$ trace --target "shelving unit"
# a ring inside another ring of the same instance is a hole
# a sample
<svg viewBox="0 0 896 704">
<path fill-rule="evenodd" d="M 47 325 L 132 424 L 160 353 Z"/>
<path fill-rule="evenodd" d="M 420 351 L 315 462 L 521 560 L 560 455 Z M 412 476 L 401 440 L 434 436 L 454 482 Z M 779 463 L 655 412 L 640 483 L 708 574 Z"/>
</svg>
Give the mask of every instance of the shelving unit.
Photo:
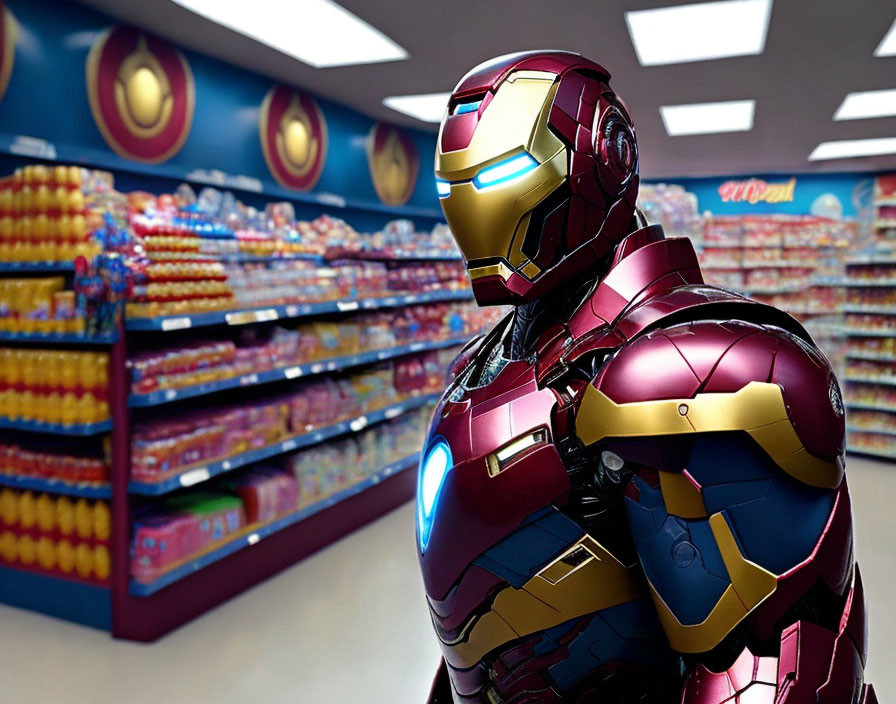
<svg viewBox="0 0 896 704">
<path fill-rule="evenodd" d="M 896 210 L 896 175 L 881 175 L 874 181 L 874 216 L 872 238 L 867 250 L 853 253 L 847 261 L 847 299 L 844 309 L 848 339 L 845 402 L 848 409 L 848 450 L 887 459 L 896 459 L 896 229 L 892 226 Z"/>
</svg>

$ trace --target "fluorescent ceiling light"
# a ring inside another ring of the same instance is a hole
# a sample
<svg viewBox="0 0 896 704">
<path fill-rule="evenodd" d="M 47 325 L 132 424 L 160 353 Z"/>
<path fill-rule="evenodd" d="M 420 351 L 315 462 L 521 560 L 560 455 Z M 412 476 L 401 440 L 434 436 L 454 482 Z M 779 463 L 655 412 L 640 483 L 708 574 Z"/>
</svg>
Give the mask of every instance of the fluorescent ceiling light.
<svg viewBox="0 0 896 704">
<path fill-rule="evenodd" d="M 755 100 L 747 100 L 729 101 L 659 107 L 664 125 L 669 136 L 676 136 L 743 131 L 752 130 L 755 107 Z"/>
<path fill-rule="evenodd" d="M 874 56 L 879 57 L 896 55 L 896 21 L 895 19 L 890 28 L 875 51 Z"/>
<path fill-rule="evenodd" d="M 408 53 L 386 35 L 331 0 L 196 0 L 172 0 L 176 3 L 215 22 L 317 68 L 402 60 L 408 58 Z"/>
<path fill-rule="evenodd" d="M 861 92 L 849 93 L 835 113 L 833 119 L 837 121 L 842 120 L 891 116 L 896 115 L 896 90 L 876 90 Z"/>
<path fill-rule="evenodd" d="M 810 161 L 892 154 L 896 154 L 896 137 L 890 138 L 878 138 L 821 142 L 809 156 Z"/>
<path fill-rule="evenodd" d="M 450 97 L 451 93 L 447 92 L 386 97 L 382 102 L 385 106 L 402 113 L 426 122 L 437 123 L 441 121 Z"/>
<path fill-rule="evenodd" d="M 646 10 L 625 12 L 625 18 L 638 60 L 642 66 L 662 65 L 740 56 L 761 54 L 764 50 L 773 0 L 723 0 L 717 1 Z"/>
</svg>

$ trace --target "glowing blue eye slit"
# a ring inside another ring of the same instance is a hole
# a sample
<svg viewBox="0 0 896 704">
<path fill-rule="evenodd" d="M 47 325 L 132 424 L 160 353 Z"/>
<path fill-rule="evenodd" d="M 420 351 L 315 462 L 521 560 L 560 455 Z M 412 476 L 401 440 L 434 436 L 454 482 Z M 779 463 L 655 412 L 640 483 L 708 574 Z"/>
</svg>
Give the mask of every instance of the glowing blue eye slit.
<svg viewBox="0 0 896 704">
<path fill-rule="evenodd" d="M 450 182 L 440 179 L 436 179 L 436 187 L 439 198 L 444 198 L 450 195 L 451 186 Z"/>
<path fill-rule="evenodd" d="M 508 182 L 520 178 L 540 165 L 530 154 L 525 153 L 513 157 L 481 170 L 473 179 L 474 185 L 480 189 L 489 187 Z"/>
<path fill-rule="evenodd" d="M 454 112 L 455 115 L 458 115 L 477 111 L 482 103 L 482 99 L 476 101 L 460 103 L 456 105 Z"/>
<path fill-rule="evenodd" d="M 417 503 L 417 520 L 418 536 L 421 552 L 425 551 L 432 528 L 434 515 L 445 477 L 453 464 L 451 451 L 447 443 L 443 440 L 439 440 L 421 458 L 418 474 Z"/>
</svg>

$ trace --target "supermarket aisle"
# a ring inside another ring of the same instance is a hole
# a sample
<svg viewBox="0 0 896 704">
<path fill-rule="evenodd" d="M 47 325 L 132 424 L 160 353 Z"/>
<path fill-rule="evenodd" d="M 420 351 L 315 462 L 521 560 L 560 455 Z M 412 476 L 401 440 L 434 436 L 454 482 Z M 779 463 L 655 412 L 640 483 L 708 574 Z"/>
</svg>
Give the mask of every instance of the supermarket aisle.
<svg viewBox="0 0 896 704">
<path fill-rule="evenodd" d="M 439 655 L 423 603 L 412 536 L 412 510 L 409 504 L 150 647 L 113 641 L 105 634 L 7 607 L 0 607 L 0 699 L 5 704 L 100 704 L 189 703 L 242 704 L 247 701 L 282 703 L 372 704 L 386 701 L 421 704 Z M 896 697 L 896 672 L 886 664 L 896 655 L 896 609 L 889 595 L 896 580 L 892 507 L 896 493 L 896 465 L 852 458 L 849 465 L 861 562 L 872 616 L 870 677 L 882 702 Z"/>
</svg>

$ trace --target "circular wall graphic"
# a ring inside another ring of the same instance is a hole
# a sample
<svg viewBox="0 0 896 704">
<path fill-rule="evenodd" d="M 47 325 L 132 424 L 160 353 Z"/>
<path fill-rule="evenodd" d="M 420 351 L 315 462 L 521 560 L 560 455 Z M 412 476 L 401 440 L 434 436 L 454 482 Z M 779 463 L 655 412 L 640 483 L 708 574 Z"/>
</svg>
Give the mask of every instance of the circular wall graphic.
<svg viewBox="0 0 896 704">
<path fill-rule="evenodd" d="M 368 160 L 373 185 L 380 200 L 387 205 L 398 206 L 406 204 L 415 188 L 419 167 L 419 157 L 415 144 L 405 132 L 391 125 L 382 122 L 374 124 L 369 134 L 367 146 Z"/>
<path fill-rule="evenodd" d="M 161 39 L 127 26 L 116 26 L 107 31 L 95 42 L 88 55 L 86 69 L 88 97 L 95 122 L 109 146 L 121 156 L 145 162 L 156 163 L 169 159 L 181 148 L 189 133 L 193 117 L 195 101 L 194 79 L 188 63 L 179 51 Z"/>
<path fill-rule="evenodd" d="M 322 172 L 326 158 L 328 142 L 326 121 L 316 101 L 308 95 L 284 86 L 275 86 L 267 93 L 262 104 L 259 117 L 259 134 L 264 157 L 272 176 L 282 185 L 289 188 L 306 191 L 314 187 Z"/>
<path fill-rule="evenodd" d="M 14 17 L 2 0 L 0 0 L 0 100 L 4 95 L 10 79 L 13 67 L 17 34 L 17 25 Z"/>
</svg>

